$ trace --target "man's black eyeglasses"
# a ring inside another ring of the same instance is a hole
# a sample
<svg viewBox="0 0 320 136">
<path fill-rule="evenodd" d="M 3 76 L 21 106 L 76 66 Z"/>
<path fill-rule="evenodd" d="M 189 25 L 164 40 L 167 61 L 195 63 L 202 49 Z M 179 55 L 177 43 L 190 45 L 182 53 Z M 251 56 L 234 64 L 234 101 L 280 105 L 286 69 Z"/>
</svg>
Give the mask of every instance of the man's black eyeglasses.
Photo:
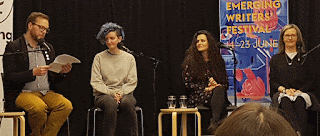
<svg viewBox="0 0 320 136">
<path fill-rule="evenodd" d="M 37 25 L 41 31 L 46 32 L 47 35 L 50 31 L 50 29 L 40 25 L 32 22 L 32 24 Z"/>
</svg>

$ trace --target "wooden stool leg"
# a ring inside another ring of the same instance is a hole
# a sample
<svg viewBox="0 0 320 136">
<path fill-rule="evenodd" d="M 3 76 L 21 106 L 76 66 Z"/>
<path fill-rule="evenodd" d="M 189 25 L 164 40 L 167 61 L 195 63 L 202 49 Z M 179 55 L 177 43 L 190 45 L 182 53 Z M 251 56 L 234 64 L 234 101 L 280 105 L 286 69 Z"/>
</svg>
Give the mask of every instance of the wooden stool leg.
<svg viewBox="0 0 320 136">
<path fill-rule="evenodd" d="M 198 136 L 201 136 L 201 116 L 199 112 L 196 112 L 196 113 L 198 117 Z"/>
<path fill-rule="evenodd" d="M 159 136 L 162 136 L 162 117 L 163 113 L 161 111 L 158 116 L 158 132 Z"/>
<path fill-rule="evenodd" d="M 14 117 L 13 118 L 13 134 L 14 136 L 18 136 L 19 132 L 18 131 L 18 118 Z"/>
<path fill-rule="evenodd" d="M 0 112 L 0 117 L 8 118 L 12 118 L 13 120 L 13 136 L 18 136 L 19 134 L 19 119 L 20 121 L 20 134 L 21 136 L 25 136 L 25 121 L 24 117 L 25 113 L 23 112 L 2 112 L 1 114 Z"/>
<path fill-rule="evenodd" d="M 21 136 L 25 136 L 25 120 L 24 116 L 19 116 L 20 124 L 20 134 Z"/>
<path fill-rule="evenodd" d="M 172 112 L 172 136 L 177 136 L 177 112 Z"/>
<path fill-rule="evenodd" d="M 186 113 L 182 113 L 182 134 L 183 136 L 187 136 L 187 117 Z"/>
</svg>

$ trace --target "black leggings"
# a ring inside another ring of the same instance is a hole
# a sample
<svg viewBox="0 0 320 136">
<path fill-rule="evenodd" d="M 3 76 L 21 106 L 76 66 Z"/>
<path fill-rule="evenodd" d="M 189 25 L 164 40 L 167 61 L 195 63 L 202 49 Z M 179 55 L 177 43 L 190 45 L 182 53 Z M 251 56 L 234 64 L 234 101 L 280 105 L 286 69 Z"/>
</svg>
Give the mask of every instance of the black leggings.
<svg viewBox="0 0 320 136">
<path fill-rule="evenodd" d="M 302 132 L 306 129 L 308 116 L 307 113 L 306 107 L 306 103 L 303 97 L 300 96 L 299 95 L 295 101 L 291 101 L 288 97 L 282 97 L 280 105 L 281 109 L 283 109 L 285 115 L 284 115 L 285 117 L 291 125 L 296 131 L 300 131 Z"/>
<path fill-rule="evenodd" d="M 127 123 L 129 124 L 131 132 L 131 135 L 138 136 L 137 115 L 135 109 L 136 100 L 132 94 L 128 94 L 123 96 L 119 105 L 117 103 L 113 96 L 104 94 L 106 95 L 100 95 L 96 97 L 95 101 L 95 105 L 103 109 L 104 113 L 104 128 L 103 135 L 106 136 L 113 136 L 115 135 L 115 131 L 117 119 L 117 110 L 118 108 L 122 110 L 125 115 L 126 113 L 128 118 Z"/>
<path fill-rule="evenodd" d="M 213 93 L 212 95 L 210 105 L 211 103 L 212 117 L 211 122 L 214 123 L 218 122 L 222 115 L 222 118 L 228 114 L 226 110 L 227 105 L 226 94 L 226 90 L 222 87 L 218 86 L 220 87 L 215 88 L 212 92 Z"/>
</svg>

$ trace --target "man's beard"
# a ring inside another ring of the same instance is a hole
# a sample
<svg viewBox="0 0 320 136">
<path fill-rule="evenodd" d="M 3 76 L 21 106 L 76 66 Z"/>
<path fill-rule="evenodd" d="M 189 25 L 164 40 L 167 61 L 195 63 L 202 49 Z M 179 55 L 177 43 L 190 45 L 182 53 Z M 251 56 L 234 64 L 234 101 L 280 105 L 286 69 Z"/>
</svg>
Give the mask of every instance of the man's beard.
<svg viewBox="0 0 320 136">
<path fill-rule="evenodd" d="M 32 39 L 38 42 L 40 42 L 38 41 L 42 38 L 39 38 L 39 36 L 33 33 L 31 33 L 31 35 Z"/>
</svg>

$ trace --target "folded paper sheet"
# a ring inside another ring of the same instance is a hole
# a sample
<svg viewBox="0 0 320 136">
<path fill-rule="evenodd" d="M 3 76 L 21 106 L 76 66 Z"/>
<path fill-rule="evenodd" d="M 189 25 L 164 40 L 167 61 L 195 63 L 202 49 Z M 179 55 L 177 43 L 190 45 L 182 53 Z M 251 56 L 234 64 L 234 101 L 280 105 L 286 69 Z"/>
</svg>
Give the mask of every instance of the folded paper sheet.
<svg viewBox="0 0 320 136">
<path fill-rule="evenodd" d="M 62 70 L 62 65 L 64 65 L 68 63 L 72 64 L 73 63 L 81 63 L 80 60 L 70 55 L 66 54 L 62 54 L 62 55 L 57 56 L 54 61 L 50 64 L 49 63 L 50 69 L 48 70 L 58 73 Z"/>
</svg>

